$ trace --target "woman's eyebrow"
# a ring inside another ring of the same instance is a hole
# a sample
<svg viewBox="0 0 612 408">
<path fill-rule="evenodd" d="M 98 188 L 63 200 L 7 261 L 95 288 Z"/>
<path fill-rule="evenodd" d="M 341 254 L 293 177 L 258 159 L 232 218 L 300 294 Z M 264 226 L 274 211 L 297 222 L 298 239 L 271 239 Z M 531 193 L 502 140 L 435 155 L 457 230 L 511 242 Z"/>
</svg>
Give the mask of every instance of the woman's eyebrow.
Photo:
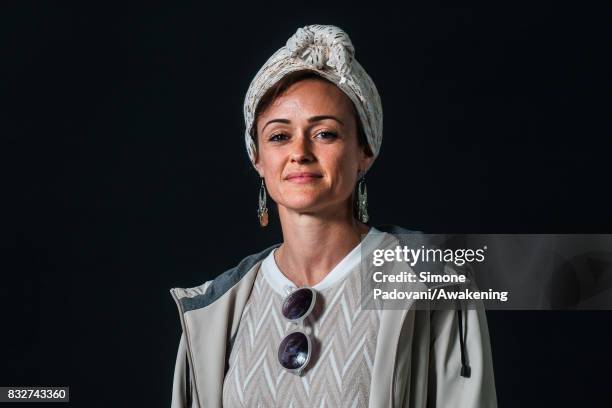
<svg viewBox="0 0 612 408">
<path fill-rule="evenodd" d="M 308 121 L 310 123 L 328 119 L 334 120 L 338 122 L 342 125 L 344 125 L 344 123 L 338 118 L 332 115 L 317 115 L 319 116 L 314 116 L 309 118 Z"/>
<path fill-rule="evenodd" d="M 338 118 L 332 115 L 318 115 L 309 118 L 308 121 L 310 123 L 316 122 L 328 119 L 334 120 L 341 124 L 341 126 L 345 124 Z M 262 129 L 262 132 L 269 124 L 273 123 L 277 123 L 290 124 L 291 122 L 290 120 L 286 119 L 276 118 L 278 119 L 273 119 L 267 122 Z"/>
<path fill-rule="evenodd" d="M 282 119 L 278 118 L 280 119 L 273 119 L 267 122 L 262 129 L 262 133 L 268 125 L 272 123 L 279 123 L 290 124 L 290 120 L 286 119 Z"/>
</svg>

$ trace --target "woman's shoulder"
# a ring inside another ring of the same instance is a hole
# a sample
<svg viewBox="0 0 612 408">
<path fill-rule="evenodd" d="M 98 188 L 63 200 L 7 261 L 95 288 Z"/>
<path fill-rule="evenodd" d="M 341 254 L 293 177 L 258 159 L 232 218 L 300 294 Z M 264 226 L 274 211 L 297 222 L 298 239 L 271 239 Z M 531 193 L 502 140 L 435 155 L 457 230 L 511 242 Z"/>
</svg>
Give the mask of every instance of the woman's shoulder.
<svg viewBox="0 0 612 408">
<path fill-rule="evenodd" d="M 255 253 L 254 253 L 244 257 L 238 264 L 217 276 L 210 284 L 213 289 L 224 293 L 228 289 L 234 285 L 259 262 L 263 260 L 272 250 L 281 244 L 275 244 Z"/>
<path fill-rule="evenodd" d="M 261 261 L 275 248 L 281 244 L 275 244 L 261 251 L 245 256 L 237 265 L 223 272 L 211 280 L 207 281 L 200 285 L 189 288 L 172 288 L 171 293 L 179 299 L 189 298 L 191 299 L 198 298 L 198 307 L 202 307 L 215 301 L 241 280 L 257 263 Z"/>
</svg>

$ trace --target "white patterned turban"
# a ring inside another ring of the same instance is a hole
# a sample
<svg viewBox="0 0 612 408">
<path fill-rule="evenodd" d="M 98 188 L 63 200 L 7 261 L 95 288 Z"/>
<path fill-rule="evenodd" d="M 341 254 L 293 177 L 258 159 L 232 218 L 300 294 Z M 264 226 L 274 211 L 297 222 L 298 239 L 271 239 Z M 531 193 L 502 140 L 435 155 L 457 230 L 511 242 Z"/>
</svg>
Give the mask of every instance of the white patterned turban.
<svg viewBox="0 0 612 408">
<path fill-rule="evenodd" d="M 355 51 L 349 36 L 340 28 L 330 25 L 309 25 L 299 29 L 287 40 L 286 45 L 275 52 L 266 62 L 251 82 L 244 101 L 245 133 L 245 141 L 249 157 L 254 165 L 256 158 L 256 145 L 254 139 L 255 111 L 261 98 L 272 86 L 289 73 L 306 70 L 314 72 L 335 84 L 351 99 L 358 113 L 369 146 L 376 159 L 382 140 L 382 109 L 380 97 L 372 80 L 360 64 L 354 59 Z"/>
</svg>

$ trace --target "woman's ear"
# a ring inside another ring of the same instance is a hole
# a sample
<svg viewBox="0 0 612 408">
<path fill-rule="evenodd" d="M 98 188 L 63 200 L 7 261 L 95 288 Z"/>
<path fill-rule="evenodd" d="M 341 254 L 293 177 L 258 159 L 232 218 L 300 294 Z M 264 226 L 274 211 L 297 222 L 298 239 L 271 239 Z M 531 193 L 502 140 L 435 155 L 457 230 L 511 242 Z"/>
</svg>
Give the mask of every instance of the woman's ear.
<svg viewBox="0 0 612 408">
<path fill-rule="evenodd" d="M 255 157 L 254 166 L 259 174 L 260 178 L 264 178 L 264 174 L 263 167 L 261 163 L 259 152 L 258 140 L 259 139 L 255 138 L 254 142 L 256 146 L 255 149 L 255 153 L 254 151 Z"/>
<path fill-rule="evenodd" d="M 256 170 L 261 178 L 264 178 L 264 174 L 263 167 L 262 168 L 258 155 L 255 162 L 254 161 L 254 166 Z"/>
<path fill-rule="evenodd" d="M 362 157 L 360 161 L 360 167 L 363 171 L 367 170 L 373 161 L 374 160 L 374 156 L 368 156 L 365 151 L 364 149 L 362 152 Z"/>
</svg>

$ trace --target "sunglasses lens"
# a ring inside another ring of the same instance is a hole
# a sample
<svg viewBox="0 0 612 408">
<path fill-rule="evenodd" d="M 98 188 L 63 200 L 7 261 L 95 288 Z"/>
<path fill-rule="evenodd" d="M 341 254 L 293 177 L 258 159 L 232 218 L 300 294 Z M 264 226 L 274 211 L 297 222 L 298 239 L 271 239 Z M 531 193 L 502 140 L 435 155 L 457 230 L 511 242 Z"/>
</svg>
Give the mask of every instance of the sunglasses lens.
<svg viewBox="0 0 612 408">
<path fill-rule="evenodd" d="M 309 350 L 308 340 L 305 334 L 300 332 L 294 332 L 285 337 L 282 341 L 279 347 L 278 356 L 279 361 L 282 366 L 287 369 L 298 369 L 304 365 L 307 362 Z"/>
<path fill-rule="evenodd" d="M 303 289 L 298 289 L 291 293 L 285 300 L 282 307 L 282 313 L 284 317 L 290 320 L 299 319 L 307 313 L 311 305 L 313 298 L 313 293 L 310 289 L 302 288 Z"/>
</svg>

